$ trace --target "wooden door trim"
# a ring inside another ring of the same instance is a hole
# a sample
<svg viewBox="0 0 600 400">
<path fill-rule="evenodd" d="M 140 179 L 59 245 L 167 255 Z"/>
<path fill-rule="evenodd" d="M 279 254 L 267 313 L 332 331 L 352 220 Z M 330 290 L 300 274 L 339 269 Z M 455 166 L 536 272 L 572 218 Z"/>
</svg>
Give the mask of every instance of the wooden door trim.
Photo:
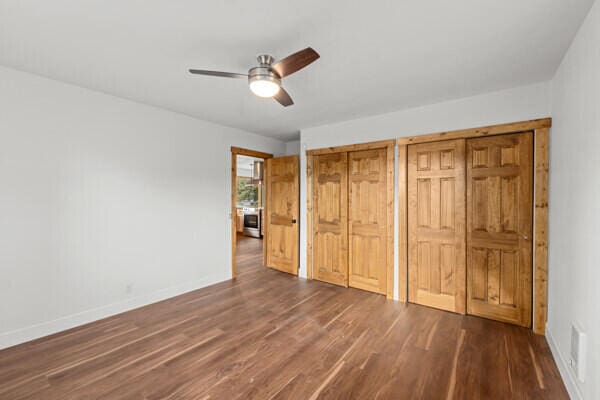
<svg viewBox="0 0 600 400">
<path fill-rule="evenodd" d="M 307 150 L 306 152 L 307 156 L 319 155 L 335 153 L 347 152 L 365 150 L 372 150 L 386 148 L 390 146 L 393 148 L 395 145 L 395 140 L 391 139 L 392 140 L 388 140 L 372 142 L 355 144 L 324 148 Z"/>
<path fill-rule="evenodd" d="M 395 216 L 394 209 L 394 178 L 395 146 L 396 140 L 388 140 L 332 147 L 308 150 L 306 151 L 307 173 L 307 238 L 306 254 L 307 256 L 307 279 L 314 279 L 313 264 L 313 229 L 314 225 L 313 216 L 314 207 L 313 200 L 313 157 L 317 155 L 366 150 L 386 149 L 387 153 L 386 177 L 387 187 L 387 217 L 386 224 L 387 234 L 386 239 L 387 245 L 386 264 L 386 297 L 393 300 L 394 286 L 394 220 Z"/>
<path fill-rule="evenodd" d="M 408 299 L 408 208 L 408 182 L 407 178 L 408 164 L 408 158 L 407 154 L 408 146 L 404 144 L 399 144 L 398 149 L 398 232 L 398 300 L 405 303 Z"/>
<path fill-rule="evenodd" d="M 231 147 L 231 222 L 230 226 L 231 230 L 231 278 L 235 279 L 237 275 L 236 263 L 237 229 L 236 230 L 237 212 L 237 155 L 242 155 L 265 159 L 272 158 L 273 154 L 232 146 Z M 263 239 L 263 261 L 265 256 L 264 252 L 265 252 L 266 247 Z"/>
<path fill-rule="evenodd" d="M 533 267 L 533 331 L 538 334 L 545 335 L 547 316 L 548 256 L 548 188 L 549 154 L 549 130 L 552 124 L 552 118 L 539 119 L 474 128 L 407 137 L 397 139 L 399 151 L 398 171 L 399 221 L 398 226 L 399 248 L 399 300 L 404 301 L 401 294 L 405 292 L 408 279 L 406 266 L 407 240 L 401 240 L 407 231 L 407 222 L 404 215 L 407 211 L 407 203 L 401 204 L 407 193 L 407 181 L 405 177 L 405 173 L 408 167 L 406 157 L 402 158 L 402 148 L 410 144 L 422 143 L 445 140 L 508 134 L 529 131 L 533 131 L 534 147 L 534 192 Z"/>
<path fill-rule="evenodd" d="M 251 157 L 260 158 L 264 159 L 273 158 L 273 154 L 243 148 L 232 146 L 231 147 L 231 152 L 237 155 L 243 155 Z"/>
<path fill-rule="evenodd" d="M 533 296 L 533 331 L 544 336 L 547 318 L 548 264 L 548 203 L 549 155 L 549 127 L 534 130 L 534 175 L 533 179 L 534 185 L 534 207 L 533 260 L 534 266 L 533 277 L 534 281 Z"/>
<path fill-rule="evenodd" d="M 306 262 L 307 268 L 307 279 L 312 280 L 314 276 L 313 271 L 313 239 L 314 235 L 313 228 L 313 155 L 307 153 L 306 159 L 307 165 L 307 175 L 306 179 L 307 185 L 307 225 L 306 229 L 307 235 L 307 247 L 306 252 L 307 258 Z"/>
<path fill-rule="evenodd" d="M 387 206 L 387 241 L 386 272 L 387 284 L 386 297 L 389 299 L 393 299 L 394 295 L 394 220 L 394 196 L 395 192 L 394 183 L 394 179 L 395 147 L 395 143 L 392 143 L 386 146 L 387 158 L 387 167 L 386 176 L 387 180 L 386 184 Z"/>
<path fill-rule="evenodd" d="M 466 139 L 470 138 L 495 135 L 547 129 L 551 127 L 551 118 L 538 119 L 497 125 L 486 126 L 475 128 L 450 131 L 415 136 L 405 137 L 397 139 L 398 145 L 405 145 L 455 139 Z"/>
</svg>

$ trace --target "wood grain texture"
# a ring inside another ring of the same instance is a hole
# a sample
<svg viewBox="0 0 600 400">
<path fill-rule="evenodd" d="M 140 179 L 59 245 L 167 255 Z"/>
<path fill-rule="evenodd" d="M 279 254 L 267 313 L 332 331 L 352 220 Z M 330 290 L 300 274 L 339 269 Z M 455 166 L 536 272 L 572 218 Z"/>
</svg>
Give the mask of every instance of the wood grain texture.
<svg viewBox="0 0 600 400">
<path fill-rule="evenodd" d="M 263 263 L 266 265 L 268 247 L 267 249 L 267 235 L 268 231 L 267 222 L 267 216 L 270 211 L 270 206 L 268 201 L 268 197 L 269 189 L 266 184 L 266 179 L 270 172 L 269 163 L 265 160 L 263 167 L 263 184 L 265 201 L 263 203 L 262 222 L 261 228 L 263 236 L 262 252 L 263 254 Z"/>
<path fill-rule="evenodd" d="M 532 167 L 533 161 L 532 132 L 516 134 L 467 139 L 467 305 L 468 313 L 531 328 L 532 265 Z"/>
<path fill-rule="evenodd" d="M 236 217 L 236 232 L 239 233 L 243 233 L 244 223 L 244 215 L 242 210 L 238 209 L 237 211 L 236 209 L 235 219 Z"/>
<path fill-rule="evenodd" d="M 0 351 L 0 396 L 3 400 L 32 399 L 282 399 L 510 399 L 569 399 L 545 339 L 523 328 L 469 316 L 448 313 L 416 305 L 387 301 L 385 297 L 354 289 L 346 289 L 315 281 L 308 281 L 261 266 L 261 240 L 240 236 L 238 256 L 238 278 L 31 342 Z"/>
<path fill-rule="evenodd" d="M 314 279 L 346 287 L 348 286 L 349 276 L 348 260 L 349 256 L 348 240 L 348 152 L 326 154 L 313 156 L 313 164 L 314 172 L 313 187 L 314 191 L 312 195 L 314 208 L 313 217 L 313 259 Z"/>
<path fill-rule="evenodd" d="M 544 335 L 547 317 L 548 263 L 548 186 L 549 160 L 549 128 L 543 128 L 535 130 L 534 137 L 535 159 L 535 174 L 534 178 L 535 196 L 535 207 L 534 216 L 535 220 L 534 233 L 534 313 L 533 329 L 535 333 Z"/>
<path fill-rule="evenodd" d="M 466 271 L 465 248 L 465 139 L 408 145 L 408 275 L 409 301 L 420 304 L 464 314 L 466 309 L 465 296 L 465 279 Z"/>
<path fill-rule="evenodd" d="M 381 148 L 386 148 L 389 146 L 393 146 L 395 142 L 394 140 L 385 140 L 381 141 L 371 142 L 366 143 L 346 145 L 324 148 L 317 149 L 307 150 L 307 155 L 318 155 L 335 153 L 357 151 L 378 149 Z"/>
<path fill-rule="evenodd" d="M 398 276 L 398 301 L 405 303 L 408 298 L 408 269 L 407 271 L 408 264 L 407 257 L 408 251 L 407 244 L 408 246 L 407 235 L 408 224 L 407 217 L 408 213 L 407 206 L 407 172 L 408 168 L 407 161 L 407 145 L 398 145 Z"/>
<path fill-rule="evenodd" d="M 313 198 L 312 194 L 314 185 L 313 180 L 313 155 L 307 155 L 306 158 L 307 165 L 306 174 L 306 180 L 307 194 L 306 198 L 307 204 L 307 223 L 306 232 L 307 236 L 306 240 L 307 244 L 307 258 L 306 256 L 307 271 L 306 275 L 308 279 L 313 279 L 314 274 L 313 269 L 313 240 L 314 236 L 313 231 Z"/>
<path fill-rule="evenodd" d="M 395 170 L 394 166 L 395 158 L 395 142 L 386 147 L 387 152 L 386 157 L 387 166 L 386 173 L 387 178 L 386 187 L 387 202 L 386 209 L 386 217 L 387 221 L 386 228 L 387 242 L 386 249 L 387 255 L 386 264 L 387 286 L 386 297 L 389 299 L 393 299 L 394 293 L 394 221 L 395 217 L 394 202 L 394 195 L 395 191 L 394 184 L 394 174 Z"/>
<path fill-rule="evenodd" d="M 349 238 L 348 251 L 348 271 L 349 286 L 382 294 L 387 294 L 388 246 L 388 216 L 390 212 L 388 205 L 388 177 L 387 148 L 348 152 L 348 234 Z"/>
<path fill-rule="evenodd" d="M 320 56 L 315 50 L 310 47 L 304 49 L 290 55 L 274 63 L 271 67 L 274 72 L 281 78 L 288 76 L 307 66 L 318 59 Z"/>
<path fill-rule="evenodd" d="M 280 271 L 298 275 L 299 260 L 299 155 L 290 156 L 271 158 L 266 160 L 265 180 L 267 208 L 265 218 L 266 233 L 265 237 L 266 255 L 265 264 Z"/>
<path fill-rule="evenodd" d="M 232 146 L 231 148 L 231 152 L 235 154 L 242 155 L 259 158 L 266 159 L 271 158 L 274 156 L 272 154 L 258 151 L 254 150 L 248 149 Z"/>
<path fill-rule="evenodd" d="M 394 140 L 307 151 L 307 197 L 311 200 L 308 204 L 307 259 L 312 267 L 312 276 L 307 273 L 307 277 L 344 286 L 350 285 L 384 294 L 389 298 L 393 298 L 394 286 L 394 163 Z M 362 240 L 367 237 L 374 239 L 374 234 L 351 235 L 349 227 L 351 217 L 359 224 L 357 232 L 377 229 L 380 240 L 373 242 L 374 247 Z M 379 161 L 375 162 L 371 159 L 359 160 L 364 154 L 377 154 Z M 376 216 L 377 221 L 360 224 L 360 219 Z M 354 264 L 357 271 L 351 280 L 352 268 L 348 260 L 356 260 Z M 374 272 L 373 276 L 360 276 L 363 272 L 367 273 Z M 353 165 L 349 164 L 353 157 L 358 160 Z M 358 182 L 347 182 L 351 178 Z M 377 175 L 377 183 L 373 180 Z M 356 194 L 352 198 L 352 190 Z M 333 152 L 340 149 L 345 151 Z"/>
<path fill-rule="evenodd" d="M 534 185 L 535 203 L 535 222 L 533 234 L 534 252 L 533 312 L 533 331 L 544 336 L 547 314 L 548 243 L 547 239 L 548 223 L 548 176 L 549 160 L 548 156 L 549 136 L 549 129 L 553 123 L 550 117 L 542 119 L 503 124 L 485 127 L 452 131 L 397 139 L 398 146 L 414 143 L 427 142 L 455 138 L 469 138 L 516 133 L 533 130 L 535 137 L 534 151 L 535 167 Z M 399 193 L 404 189 L 400 186 Z"/>
<path fill-rule="evenodd" d="M 510 133 L 521 132 L 547 128 L 551 127 L 551 118 L 545 118 L 533 120 L 495 125 L 476 128 L 466 129 L 444 132 L 401 138 L 397 140 L 398 144 L 411 144 L 431 142 L 445 140 L 469 138 L 487 136 Z"/>
<path fill-rule="evenodd" d="M 231 231 L 231 275 L 232 279 L 236 278 L 237 273 L 236 266 L 236 251 L 237 245 L 236 241 L 237 235 L 237 228 L 234 224 L 236 223 L 236 218 L 233 217 L 237 215 L 237 154 L 233 152 L 231 154 L 231 224 L 232 222 Z"/>
</svg>

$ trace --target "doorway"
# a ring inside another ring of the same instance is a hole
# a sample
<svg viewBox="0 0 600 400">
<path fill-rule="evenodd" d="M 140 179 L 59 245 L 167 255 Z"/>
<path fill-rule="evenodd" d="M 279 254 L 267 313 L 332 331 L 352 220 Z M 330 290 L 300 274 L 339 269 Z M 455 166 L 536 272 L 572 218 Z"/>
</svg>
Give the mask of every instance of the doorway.
<svg viewBox="0 0 600 400">
<path fill-rule="evenodd" d="M 265 235 L 264 212 L 266 203 L 265 188 L 265 161 L 273 157 L 271 154 L 235 147 L 231 147 L 232 156 L 231 163 L 231 235 L 232 245 L 232 278 L 236 278 L 246 265 L 256 265 L 257 258 L 264 265 L 264 240 Z"/>
<path fill-rule="evenodd" d="M 298 276 L 299 262 L 299 156 L 286 156 L 274 158 L 271 154 L 236 147 L 232 147 L 231 192 L 232 278 L 236 278 L 244 265 L 256 265 L 258 260 L 261 265 Z"/>
</svg>

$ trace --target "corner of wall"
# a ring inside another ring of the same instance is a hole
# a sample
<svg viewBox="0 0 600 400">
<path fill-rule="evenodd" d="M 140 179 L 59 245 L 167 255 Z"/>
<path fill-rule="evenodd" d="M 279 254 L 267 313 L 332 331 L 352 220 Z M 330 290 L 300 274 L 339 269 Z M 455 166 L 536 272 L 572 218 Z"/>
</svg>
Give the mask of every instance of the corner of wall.
<svg viewBox="0 0 600 400">
<path fill-rule="evenodd" d="M 575 376 L 574 376 L 565 356 L 561 352 L 555 341 L 551 331 L 551 326 L 546 326 L 546 338 L 559 371 L 570 397 L 574 399 L 583 400 L 584 398 Z"/>
</svg>

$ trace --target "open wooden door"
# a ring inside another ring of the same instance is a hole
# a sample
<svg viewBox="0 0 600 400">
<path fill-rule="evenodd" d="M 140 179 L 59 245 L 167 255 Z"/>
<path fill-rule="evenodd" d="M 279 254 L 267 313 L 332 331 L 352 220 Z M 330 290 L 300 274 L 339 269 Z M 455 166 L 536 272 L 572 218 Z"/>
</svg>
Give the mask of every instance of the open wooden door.
<svg viewBox="0 0 600 400">
<path fill-rule="evenodd" d="M 408 296 L 410 302 L 464 314 L 466 306 L 465 295 L 465 277 L 466 273 L 465 250 L 465 140 L 459 139 L 412 145 L 408 146 Z"/>
<path fill-rule="evenodd" d="M 266 242 L 265 261 L 266 266 L 285 272 L 297 275 L 299 259 L 299 226 L 297 222 L 299 218 L 299 156 L 288 156 L 267 159 L 265 171 L 266 197 L 265 222 L 266 227 L 265 238 Z"/>
</svg>

